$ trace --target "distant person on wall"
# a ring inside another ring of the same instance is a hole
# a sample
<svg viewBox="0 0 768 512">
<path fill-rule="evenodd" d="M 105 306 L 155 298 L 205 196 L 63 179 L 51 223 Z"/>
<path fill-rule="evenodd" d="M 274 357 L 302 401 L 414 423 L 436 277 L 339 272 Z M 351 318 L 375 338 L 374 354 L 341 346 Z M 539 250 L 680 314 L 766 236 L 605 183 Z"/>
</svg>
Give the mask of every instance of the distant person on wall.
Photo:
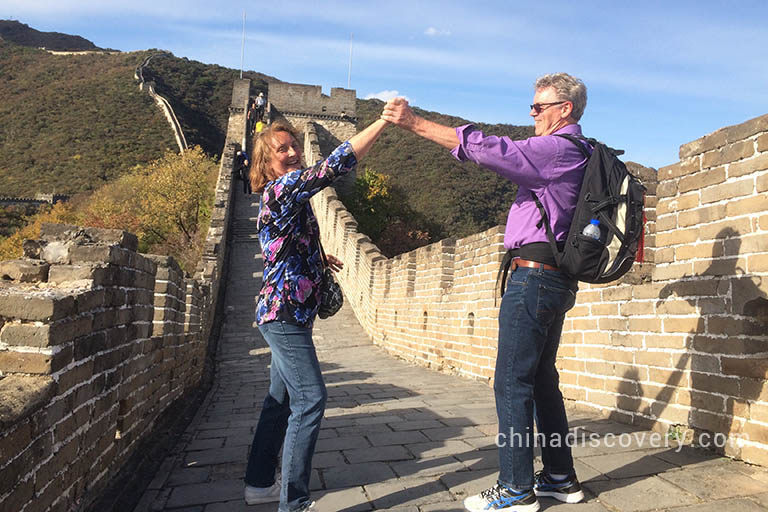
<svg viewBox="0 0 768 512">
<path fill-rule="evenodd" d="M 254 131 L 254 127 L 256 120 L 256 108 L 255 101 L 251 101 L 246 115 L 246 124 L 248 131 L 248 136 L 252 136 Z"/>
<path fill-rule="evenodd" d="M 263 92 L 259 92 L 258 96 L 256 98 L 254 103 L 255 105 L 256 115 L 255 119 L 260 121 L 263 117 L 266 101 Z"/>
<path fill-rule="evenodd" d="M 249 162 L 247 153 L 243 150 L 239 150 L 236 154 L 235 159 L 235 167 L 237 171 L 239 178 L 243 180 L 243 190 L 245 194 L 251 194 L 251 184 L 248 171 Z"/>
<path fill-rule="evenodd" d="M 499 425 L 499 447 L 500 469 L 497 483 L 492 487 L 464 500 L 464 507 L 470 511 L 493 510 L 533 512 L 539 509 L 538 496 L 549 496 L 568 503 L 577 503 L 585 497 L 575 474 L 568 436 L 568 423 L 555 362 L 565 314 L 575 303 L 578 282 L 558 270 L 532 193 L 537 195 L 547 211 L 557 240 L 564 241 L 570 226 L 587 161 L 575 143 L 552 134 L 559 133 L 581 136 L 579 121 L 587 104 L 586 88 L 582 81 L 564 73 L 541 76 L 535 83 L 530 114 L 534 121 L 534 137 L 518 141 L 503 137 L 487 136 L 470 125 L 453 128 L 429 121 L 415 114 L 404 98 L 395 98 L 386 104 L 381 118 L 448 148 L 459 161 L 472 161 L 518 184 L 517 196 L 509 211 L 504 240 L 508 252 L 505 262 L 510 273 L 504 291 L 499 313 L 499 333 L 494 388 Z M 533 474 L 533 430 L 534 414 L 538 430 L 546 438 L 542 449 L 543 471 Z"/>
<path fill-rule="evenodd" d="M 260 134 L 263 130 L 265 126 L 263 122 L 260 120 L 255 123 L 255 132 L 256 134 Z"/>
<path fill-rule="evenodd" d="M 255 139 L 250 173 L 253 190 L 261 195 L 257 225 L 264 263 L 263 280 L 256 308 L 256 318 L 259 329 L 271 349 L 270 388 L 265 400 L 251 448 L 245 478 L 245 500 L 249 504 L 279 501 L 279 512 L 307 510 L 312 504 L 309 493 L 311 464 L 327 396 L 312 338 L 312 328 L 319 305 L 319 289 L 323 273 L 318 224 L 308 201 L 312 196 L 355 168 L 359 159 L 363 157 L 387 125 L 384 120 L 378 120 L 334 150 L 328 158 L 308 168 L 304 167 L 302 152 L 293 128 L 282 121 L 274 122 Z M 342 261 L 327 254 L 328 265 L 335 271 L 342 269 Z M 282 483 L 275 475 L 281 445 L 282 449 Z"/>
</svg>

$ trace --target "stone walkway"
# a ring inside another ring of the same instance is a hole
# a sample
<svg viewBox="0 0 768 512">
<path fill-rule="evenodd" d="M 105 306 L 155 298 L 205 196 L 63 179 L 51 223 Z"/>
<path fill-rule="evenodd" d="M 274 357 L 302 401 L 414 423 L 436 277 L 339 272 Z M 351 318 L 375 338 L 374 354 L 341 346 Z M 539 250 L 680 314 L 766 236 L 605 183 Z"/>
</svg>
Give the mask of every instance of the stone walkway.
<svg viewBox="0 0 768 512">
<path fill-rule="evenodd" d="M 315 338 L 330 397 L 314 461 L 311 487 L 319 512 L 385 510 L 414 512 L 463 510 L 462 499 L 491 485 L 496 479 L 497 453 L 494 443 L 496 417 L 492 390 L 485 384 L 434 372 L 393 358 L 368 341 L 350 309 L 345 308 L 333 318 L 316 323 Z M 258 289 L 261 268 L 248 218 L 255 217 L 255 206 L 238 191 L 230 280 L 227 286 L 227 317 L 219 345 L 216 382 L 187 432 L 161 468 L 135 511 L 216 512 L 263 512 L 277 510 L 276 504 L 247 507 L 242 499 L 245 462 L 262 401 L 268 386 L 269 349 L 252 324 L 254 296 Z M 569 415 L 576 437 L 587 441 L 574 447 L 576 469 L 588 498 L 584 504 L 565 505 L 548 498 L 540 499 L 542 510 L 587 512 L 665 510 L 734 512 L 768 510 L 768 469 L 751 466 L 688 447 L 678 450 L 674 442 L 665 447 L 662 439 L 627 426 L 572 410 Z"/>
</svg>

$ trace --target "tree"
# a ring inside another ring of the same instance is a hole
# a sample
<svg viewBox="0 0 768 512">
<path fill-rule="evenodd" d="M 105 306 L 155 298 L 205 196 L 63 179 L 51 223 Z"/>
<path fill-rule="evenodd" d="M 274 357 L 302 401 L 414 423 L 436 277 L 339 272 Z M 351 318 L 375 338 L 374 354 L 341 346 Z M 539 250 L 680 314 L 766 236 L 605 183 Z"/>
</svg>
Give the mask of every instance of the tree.
<svg viewBox="0 0 768 512">
<path fill-rule="evenodd" d="M 217 169 L 216 162 L 206 156 L 198 145 L 180 154 L 169 151 L 162 158 L 143 167 L 138 167 L 131 173 L 96 191 L 81 216 L 81 222 L 85 225 L 118 229 L 134 232 L 139 237 L 140 251 L 173 255 L 184 269 L 191 272 L 199 259 L 210 219 Z"/>
<path fill-rule="evenodd" d="M 353 194 L 344 198 L 344 202 L 358 223 L 358 229 L 372 240 L 386 256 L 390 257 L 428 244 L 431 240 L 429 230 L 425 229 L 426 223 L 422 217 L 414 213 L 408 206 L 402 189 L 393 183 L 392 176 L 377 172 L 367 167 L 356 179 Z"/>
<path fill-rule="evenodd" d="M 185 271 L 192 272 L 199 261 L 210 219 L 215 193 L 214 187 L 218 171 L 216 162 L 205 155 L 198 146 L 181 153 L 167 152 L 163 158 L 143 167 L 138 167 L 128 174 L 98 189 L 87 197 L 82 197 L 68 203 L 58 203 L 48 210 L 37 215 L 29 225 L 0 242 L 0 259 L 20 258 L 23 240 L 37 238 L 43 222 L 76 224 L 86 226 L 125 230 L 136 234 L 139 239 L 139 248 L 142 252 L 172 255 Z"/>
</svg>

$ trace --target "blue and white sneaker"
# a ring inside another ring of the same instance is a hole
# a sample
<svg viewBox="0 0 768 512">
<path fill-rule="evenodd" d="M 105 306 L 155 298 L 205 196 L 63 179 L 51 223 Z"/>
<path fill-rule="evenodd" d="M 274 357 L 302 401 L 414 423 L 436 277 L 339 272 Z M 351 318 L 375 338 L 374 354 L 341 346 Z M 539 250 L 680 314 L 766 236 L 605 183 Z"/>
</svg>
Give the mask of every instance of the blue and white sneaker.
<svg viewBox="0 0 768 512">
<path fill-rule="evenodd" d="M 584 494 L 577 478 L 573 473 L 564 479 L 560 480 L 556 480 L 544 471 L 540 471 L 535 474 L 534 492 L 538 497 L 553 497 L 558 500 L 567 503 L 578 503 L 584 499 Z"/>
<path fill-rule="evenodd" d="M 463 502 L 465 509 L 471 512 L 478 512 L 498 510 L 510 512 L 535 512 L 539 510 L 540 506 L 536 496 L 532 489 L 518 492 L 513 490 L 502 484 L 498 483 L 494 486 L 481 492 L 480 494 L 468 497 Z"/>
</svg>

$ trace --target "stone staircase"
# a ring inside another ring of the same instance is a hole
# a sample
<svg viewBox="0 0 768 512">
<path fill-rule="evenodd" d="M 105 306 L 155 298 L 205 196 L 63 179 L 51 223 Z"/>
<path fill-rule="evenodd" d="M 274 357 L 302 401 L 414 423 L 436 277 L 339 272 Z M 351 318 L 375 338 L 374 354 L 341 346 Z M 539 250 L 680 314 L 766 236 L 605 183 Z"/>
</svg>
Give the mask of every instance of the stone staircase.
<svg viewBox="0 0 768 512">
<path fill-rule="evenodd" d="M 258 233 L 256 229 L 256 215 L 252 217 L 242 218 L 235 218 L 231 230 L 232 228 L 231 242 L 235 244 L 240 243 L 258 243 Z"/>
</svg>

